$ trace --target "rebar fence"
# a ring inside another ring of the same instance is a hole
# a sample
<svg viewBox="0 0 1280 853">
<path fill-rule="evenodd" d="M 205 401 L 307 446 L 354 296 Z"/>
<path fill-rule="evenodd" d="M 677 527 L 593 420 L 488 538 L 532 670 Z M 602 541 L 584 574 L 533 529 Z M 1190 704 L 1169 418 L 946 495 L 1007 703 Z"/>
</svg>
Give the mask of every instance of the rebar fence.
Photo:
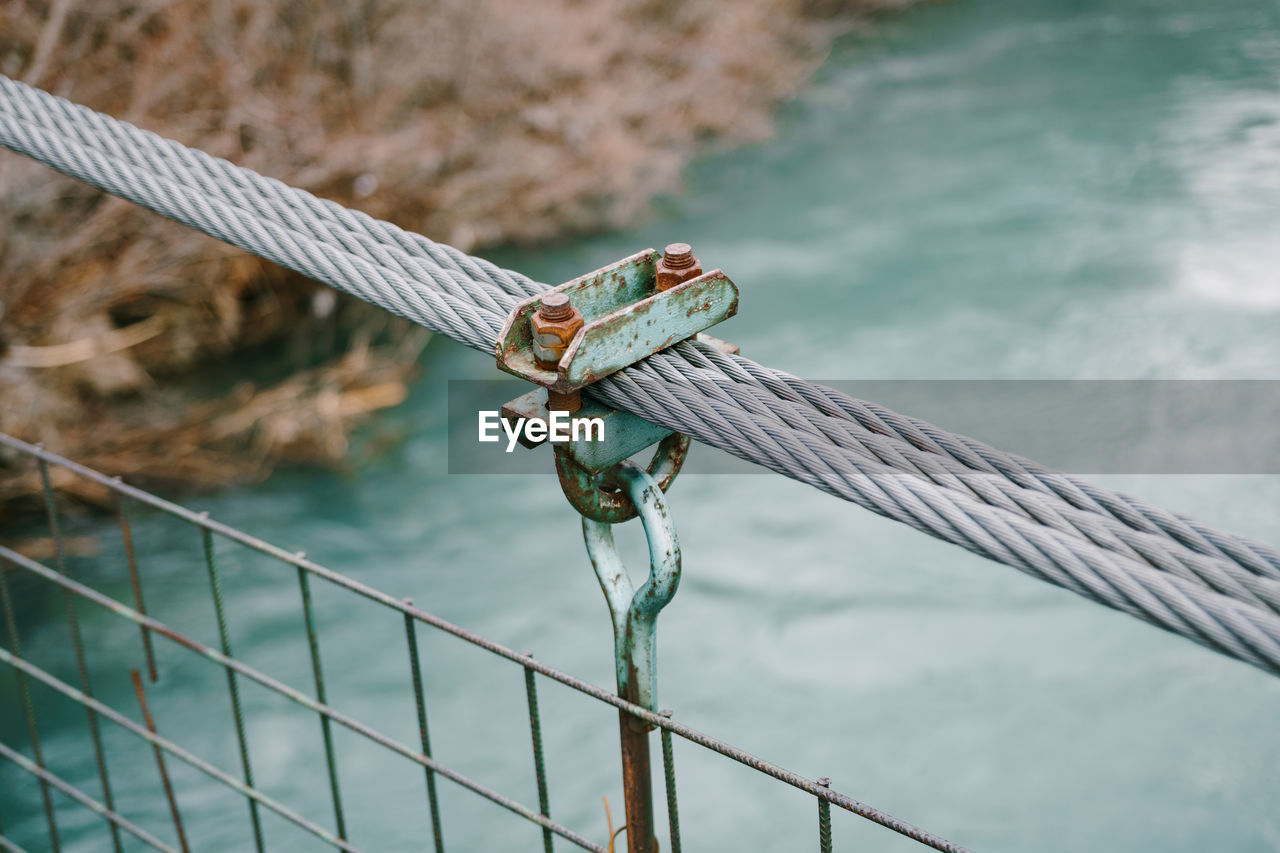
<svg viewBox="0 0 1280 853">
<path fill-rule="evenodd" d="M 831 807 L 844 810 L 937 850 L 961 852 L 965 849 L 832 789 L 826 779 L 810 780 L 681 723 L 665 711 L 656 713 L 445 620 L 412 604 L 256 537 L 26 442 L 0 433 L 0 446 L 38 475 L 51 545 L 52 566 L 0 544 L 0 605 L 6 627 L 0 659 L 14 674 L 29 742 L 25 748 L 0 742 L 0 757 L 26 772 L 39 787 L 51 850 L 60 851 L 58 794 L 101 818 L 112 848 L 122 851 L 126 834 L 152 850 L 185 851 L 190 848 L 181 817 L 183 790 L 171 780 L 166 762 L 176 759 L 243 797 L 256 850 L 268 849 L 263 830 L 263 811 L 269 811 L 332 847 L 349 851 L 365 849 L 348 831 L 343 798 L 344 783 L 335 752 L 333 728 L 341 727 L 421 768 L 434 850 L 445 851 L 448 834 L 437 788 L 442 778 L 542 828 L 543 850 L 551 851 L 556 837 L 580 849 L 608 853 L 614 839 L 591 839 L 551 817 L 538 694 L 539 679 L 548 679 L 607 705 L 659 735 L 670 851 L 681 851 L 674 740 L 695 744 L 815 797 L 819 850 L 832 851 Z M 513 663 L 524 683 L 539 805 L 534 809 L 432 758 L 428 699 L 419 647 L 420 628 L 449 635 Z M 390 617 L 402 621 L 410 666 L 403 679 L 412 693 L 418 743 L 404 744 L 329 704 L 312 593 L 314 580 L 383 606 Z M 224 601 L 215 541 L 250 549 L 295 572 L 313 681 L 306 689 L 285 683 L 238 659 L 232 647 L 229 610 Z M 316 784 L 326 785 L 333 810 L 325 817 L 307 816 L 263 790 L 257 782 L 240 687 L 251 682 L 315 714 L 326 773 Z M 155 644 L 159 641 L 175 644 L 206 664 L 223 669 L 234 726 L 234 766 L 222 766 L 159 732 L 148 707 L 142 672 L 153 682 L 158 678 Z M 191 528 L 191 545 L 204 563 L 219 642 L 212 647 L 147 614 L 143 560 L 136 551 L 131 518 L 142 508 L 174 518 Z M 83 478 L 111 497 L 125 557 L 131 601 L 120 601 L 70 576 L 55 484 L 60 477 Z M 10 573 L 34 576 L 60 591 L 77 674 L 72 684 L 23 656 Z M 85 601 L 137 626 L 137 668 L 133 680 L 139 708 L 137 716 L 105 703 L 94 694 L 90 654 L 97 638 L 82 628 L 76 604 Z M 172 818 L 168 827 L 145 827 L 118 808 L 101 730 L 107 725 L 119 727 L 137 737 L 139 749 L 152 749 Z M 95 762 L 97 790 L 89 792 L 48 770 L 31 689 L 38 684 L 84 712 Z M 0 848 L 20 850 L 4 833 L 4 801 L 0 797 Z"/>
</svg>

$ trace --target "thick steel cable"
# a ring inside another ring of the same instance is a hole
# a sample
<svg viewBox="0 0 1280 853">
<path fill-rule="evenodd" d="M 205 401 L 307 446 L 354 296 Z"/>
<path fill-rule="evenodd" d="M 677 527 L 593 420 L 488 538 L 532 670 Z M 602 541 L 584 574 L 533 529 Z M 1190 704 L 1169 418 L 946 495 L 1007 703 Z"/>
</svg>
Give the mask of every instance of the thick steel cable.
<svg viewBox="0 0 1280 853">
<path fill-rule="evenodd" d="M 1273 671 L 1280 665 L 1280 556 L 1274 551 L 876 406 L 739 358 L 687 342 L 593 385 L 594 396 L 877 512 Z M 378 220 L 0 76 L 0 143 L 47 165 L 354 295 L 484 351 L 490 351 L 505 314 L 517 300 L 545 286 Z"/>
<path fill-rule="evenodd" d="M 314 233 L 370 261 L 390 265 L 407 276 L 506 315 L 513 298 L 534 293 L 545 287 L 520 275 L 292 187 L 14 81 L 0 78 L 0 92 L 23 119 L 55 130 L 110 155 L 236 205 L 249 215 L 266 218 L 288 227 Z M 706 368 L 758 391 L 761 387 L 780 400 L 802 402 L 810 407 L 809 419 L 823 413 L 850 421 L 854 441 L 866 444 L 884 435 L 901 444 L 909 456 L 919 449 L 949 458 L 974 471 L 997 474 L 1004 480 L 988 486 L 1004 492 L 1025 488 L 1061 498 L 1077 509 L 1099 513 L 1133 530 L 1171 539 L 1190 552 L 1175 551 L 1175 558 L 1197 563 L 1197 555 L 1220 557 L 1255 574 L 1280 578 L 1280 557 L 1273 550 L 1233 537 L 1226 537 L 1191 521 L 937 428 L 737 357 L 688 344 L 650 361 L 678 374 L 694 366 Z M 893 461 L 876 451 L 885 463 L 901 470 L 919 469 L 919 464 L 904 464 L 905 454 L 890 450 Z M 1168 556 L 1143 554 L 1157 566 L 1169 567 Z M 1011 495 L 1014 504 L 1036 501 Z M 1205 577 L 1216 589 L 1224 586 Z"/>
<path fill-rule="evenodd" d="M 388 262 L 416 280 L 428 279 L 451 294 L 475 299 L 483 307 L 506 314 L 512 299 L 537 292 L 543 285 L 417 235 L 169 140 L 5 78 L 0 78 L 0 92 L 11 100 L 15 114 L 129 162 L 223 199 L 245 210 L 309 232 L 320 231 L 326 239 L 377 263 Z M 974 470 L 1001 474 L 1012 484 L 1056 495 L 1079 508 L 1109 515 L 1135 530 L 1168 535 L 1200 555 L 1229 556 L 1256 573 L 1280 578 L 1280 554 L 1230 536 L 1224 539 L 1184 518 L 1074 479 L 968 439 L 740 358 L 689 345 L 680 355 L 689 363 L 710 368 L 739 382 L 757 384 L 781 399 L 803 400 L 820 411 L 844 417 L 863 428 L 863 436 L 884 434 L 929 452 L 949 457 Z M 495 285 L 502 292 L 496 299 L 484 285 Z"/>
</svg>

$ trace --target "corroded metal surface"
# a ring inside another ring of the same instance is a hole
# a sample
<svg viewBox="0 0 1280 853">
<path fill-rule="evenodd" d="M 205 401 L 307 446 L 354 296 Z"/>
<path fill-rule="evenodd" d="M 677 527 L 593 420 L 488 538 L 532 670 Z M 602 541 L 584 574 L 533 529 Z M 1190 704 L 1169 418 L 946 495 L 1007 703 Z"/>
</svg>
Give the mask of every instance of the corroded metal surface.
<svg viewBox="0 0 1280 853">
<path fill-rule="evenodd" d="M 664 496 L 683 464 L 691 443 L 688 438 L 621 411 L 579 398 L 581 387 L 692 336 L 737 312 L 737 288 L 719 270 L 706 274 L 688 244 L 674 243 L 659 259 L 653 251 L 643 252 L 520 304 L 510 315 L 496 348 L 498 367 L 544 386 L 504 405 L 503 418 L 545 420 L 547 410 L 565 410 L 600 419 L 600 436 L 570 432 L 570 441 L 554 443 L 555 466 L 565 496 L 582 517 L 587 549 L 613 617 L 618 696 L 651 711 L 656 709 L 655 617 L 673 596 L 679 581 L 680 553 Z M 629 853 L 657 853 L 649 738 L 653 725 L 620 710 L 620 742 Z M 640 516 L 650 548 L 650 573 L 642 588 L 635 590 L 613 542 L 611 525 Z M 561 354 L 554 350 L 578 316 L 578 306 L 587 321 Z M 636 467 L 628 457 L 658 443 L 647 472 Z M 673 845 L 678 846 L 678 826 L 671 824 Z"/>
<path fill-rule="evenodd" d="M 650 571 L 644 583 L 636 589 L 614 543 L 611 525 L 583 517 L 583 528 L 587 549 L 610 611 L 614 629 L 615 663 L 619 697 L 652 711 L 656 710 L 657 678 L 656 645 L 656 620 L 661 610 L 673 599 L 680 582 L 681 558 L 674 524 L 657 480 L 630 462 L 619 464 L 615 474 L 639 513 L 649 547 Z M 629 853 L 656 853 L 649 734 L 654 726 L 625 712 L 620 713 L 620 736 Z"/>
<path fill-rule="evenodd" d="M 538 308 L 530 318 L 530 332 L 535 361 L 540 368 L 554 370 L 577 333 L 584 325 L 583 315 L 572 305 L 565 293 L 551 292 L 542 297 Z"/>
<path fill-rule="evenodd" d="M 700 332 L 736 314 L 738 303 L 738 288 L 721 270 L 713 270 L 659 291 L 655 285 L 659 254 L 649 249 L 518 303 L 507 319 L 494 349 L 498 368 L 561 393 L 574 391 Z M 540 366 L 535 356 L 531 317 L 550 293 L 562 293 L 582 315 L 586 324 L 578 331 L 554 370 Z"/>
<path fill-rule="evenodd" d="M 615 524 L 635 518 L 640 512 L 625 488 L 620 488 L 612 472 L 618 469 L 590 470 L 577 463 L 572 454 L 571 445 L 555 445 L 555 465 L 562 489 L 570 504 L 584 517 L 600 523 Z M 682 434 L 671 433 L 659 443 L 647 471 L 663 491 L 669 489 L 683 464 L 690 448 L 690 439 Z"/>
<path fill-rule="evenodd" d="M 703 271 L 700 261 L 693 254 L 691 247 L 685 243 L 674 243 L 667 246 L 656 266 L 655 284 L 658 291 L 666 291 L 679 284 L 701 275 Z"/>
</svg>

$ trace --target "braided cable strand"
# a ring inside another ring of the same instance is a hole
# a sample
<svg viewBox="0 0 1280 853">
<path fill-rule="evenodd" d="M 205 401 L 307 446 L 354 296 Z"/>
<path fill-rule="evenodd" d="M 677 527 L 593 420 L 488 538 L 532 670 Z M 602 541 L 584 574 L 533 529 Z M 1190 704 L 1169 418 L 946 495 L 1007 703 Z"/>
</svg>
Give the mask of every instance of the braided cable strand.
<svg viewBox="0 0 1280 853">
<path fill-rule="evenodd" d="M 592 385 L 592 396 L 893 519 L 1280 675 L 1280 553 L 864 401 L 690 341 L 672 348 Z M 489 353 L 505 318 L 516 302 L 545 288 L 529 278 L 136 127 L 0 76 L 0 144 L 63 172 Z"/>
<path fill-rule="evenodd" d="M 309 230 L 340 229 L 400 251 L 404 255 L 425 258 L 440 269 L 456 273 L 460 282 L 484 282 L 519 300 L 546 288 L 529 278 L 388 223 L 240 167 L 221 159 L 0 75 L 0 107 L 34 125 L 53 130 L 88 147 L 96 147 L 111 156 L 179 182 L 186 182 L 228 202 L 243 201 L 246 193 L 257 198 L 246 207 L 251 212 L 281 221 L 300 221 L 299 214 L 310 215 Z M 502 309 L 504 316 L 510 308 L 510 299 Z"/>
<path fill-rule="evenodd" d="M 505 316 L 515 300 L 539 291 L 544 285 L 456 250 L 193 149 L 0 76 L 0 91 L 8 108 L 26 122 L 55 131 L 88 147 L 235 205 L 247 216 L 265 219 L 297 231 L 310 233 L 370 261 Z M 856 442 L 876 444 L 894 460 L 876 452 L 889 466 L 908 471 L 917 465 L 878 439 L 887 436 L 909 454 L 920 449 L 980 473 L 996 474 L 1008 482 L 993 486 L 1015 500 L 1009 489 L 1028 489 L 1059 498 L 1076 508 L 1106 516 L 1124 526 L 1178 544 L 1177 557 L 1196 565 L 1198 555 L 1221 558 L 1254 574 L 1280 579 L 1280 553 L 1235 537 L 1224 536 L 1193 521 L 1095 486 L 982 444 L 741 358 L 689 343 L 651 360 L 667 379 L 695 367 L 714 371 L 757 393 L 762 388 L 781 401 L 810 406 L 805 419 L 816 420 L 819 413 L 851 422 Z M 1167 568 L 1171 562 L 1167 555 L 1149 551 L 1142 555 Z M 1215 580 L 1207 580 L 1216 588 L 1224 588 Z"/>
<path fill-rule="evenodd" d="M 413 278 L 429 278 L 452 294 L 472 297 L 484 307 L 505 314 L 511 307 L 511 298 L 496 298 L 479 283 L 493 285 L 508 297 L 522 298 L 543 288 L 530 279 L 313 195 L 22 84 L 0 77 L 0 91 L 24 120 L 61 132 L 92 148 L 95 143 L 107 154 L 231 202 L 251 214 L 272 218 L 288 227 L 316 232 L 371 261 L 390 265 Z M 1057 495 L 1076 507 L 1113 516 L 1135 530 L 1166 534 L 1200 554 L 1231 557 L 1258 574 L 1280 577 L 1280 553 L 1233 537 L 1223 538 L 1194 522 L 1124 496 L 1107 491 L 966 438 L 759 365 L 742 358 L 687 344 L 680 353 L 689 364 L 716 370 L 740 383 L 762 386 L 780 399 L 805 402 L 827 414 L 846 418 L 865 428 L 865 435 L 887 435 L 918 448 L 955 459 L 973 470 L 1000 474 L 1014 484 Z M 420 260 L 430 261 L 434 268 L 424 268 Z M 303 221 L 299 212 L 313 216 Z"/>
<path fill-rule="evenodd" d="M 14 147 L 53 168 L 272 261 L 347 292 L 398 315 L 482 350 L 490 350 L 505 317 L 435 287 L 422 288 L 397 269 L 378 264 L 303 232 L 290 229 L 269 220 L 246 216 L 241 209 L 83 146 L 47 130 L 29 124 L 0 111 L 0 135 L 20 141 Z"/>
</svg>

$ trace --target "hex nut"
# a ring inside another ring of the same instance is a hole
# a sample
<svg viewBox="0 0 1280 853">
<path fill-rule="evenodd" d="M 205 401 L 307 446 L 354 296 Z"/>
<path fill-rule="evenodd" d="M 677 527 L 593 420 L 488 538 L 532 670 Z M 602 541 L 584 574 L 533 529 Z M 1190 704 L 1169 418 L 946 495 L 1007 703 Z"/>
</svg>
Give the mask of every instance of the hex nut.
<svg viewBox="0 0 1280 853">
<path fill-rule="evenodd" d="M 703 271 L 700 261 L 693 254 L 689 244 L 681 243 L 674 243 L 667 246 L 662 257 L 656 264 L 656 289 L 662 292 L 684 282 L 702 275 Z"/>
<path fill-rule="evenodd" d="M 548 294 L 530 319 L 533 351 L 538 366 L 544 369 L 555 369 L 577 333 L 584 325 L 584 319 L 579 311 L 571 305 L 566 297 L 557 292 Z"/>
</svg>

